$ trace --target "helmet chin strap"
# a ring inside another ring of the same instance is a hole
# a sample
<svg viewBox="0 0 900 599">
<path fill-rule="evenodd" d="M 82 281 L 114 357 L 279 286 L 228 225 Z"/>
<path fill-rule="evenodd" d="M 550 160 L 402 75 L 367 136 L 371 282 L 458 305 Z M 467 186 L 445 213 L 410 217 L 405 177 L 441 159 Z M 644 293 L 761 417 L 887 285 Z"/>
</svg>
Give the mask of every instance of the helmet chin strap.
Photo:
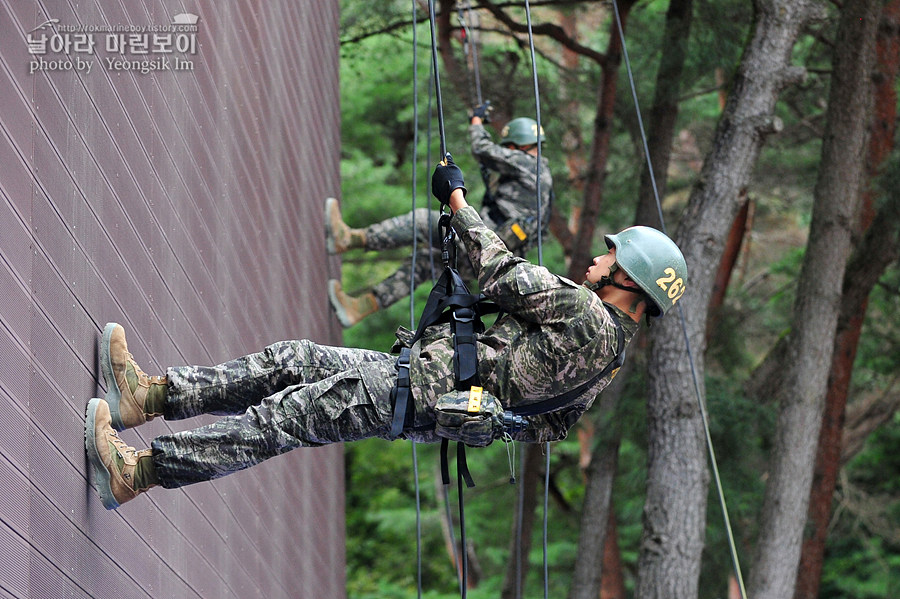
<svg viewBox="0 0 900 599">
<path fill-rule="evenodd" d="M 613 263 L 610 267 L 608 275 L 601 277 L 599 281 L 594 283 L 585 281 L 584 286 L 590 290 L 595 292 L 600 289 L 606 286 L 610 286 L 642 296 L 645 296 L 644 291 L 638 287 L 633 287 L 627 286 L 614 282 L 612 275 L 618 268 L 618 263 Z M 644 297 L 637 297 L 628 310 L 634 314 L 640 301 L 644 301 Z"/>
</svg>

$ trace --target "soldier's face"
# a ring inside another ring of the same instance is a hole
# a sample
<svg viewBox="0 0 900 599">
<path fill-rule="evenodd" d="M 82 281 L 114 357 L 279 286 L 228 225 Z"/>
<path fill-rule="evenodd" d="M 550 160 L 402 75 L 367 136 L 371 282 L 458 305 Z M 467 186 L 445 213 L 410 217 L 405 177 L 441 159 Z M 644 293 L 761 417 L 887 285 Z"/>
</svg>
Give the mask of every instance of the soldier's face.
<svg viewBox="0 0 900 599">
<path fill-rule="evenodd" d="M 594 258 L 591 265 L 585 274 L 586 281 L 592 283 L 598 283 L 604 277 L 609 276 L 610 272 L 610 268 L 615 262 L 615 247 L 612 247 L 607 254 L 600 256 Z"/>
<path fill-rule="evenodd" d="M 585 275 L 586 281 L 592 283 L 598 283 L 602 278 L 610 275 L 610 268 L 616 261 L 616 254 L 615 247 L 611 247 L 607 255 L 598 256 L 594 258 L 592 264 L 588 269 Z M 612 279 L 616 284 L 626 287 L 637 287 L 637 285 L 621 268 L 617 268 L 613 273 Z"/>
</svg>

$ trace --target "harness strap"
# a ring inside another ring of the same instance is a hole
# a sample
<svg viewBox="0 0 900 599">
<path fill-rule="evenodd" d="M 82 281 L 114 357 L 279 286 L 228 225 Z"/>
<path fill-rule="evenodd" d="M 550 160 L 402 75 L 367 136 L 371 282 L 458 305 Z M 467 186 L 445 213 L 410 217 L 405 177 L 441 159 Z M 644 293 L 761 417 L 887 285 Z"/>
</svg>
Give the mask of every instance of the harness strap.
<svg viewBox="0 0 900 599">
<path fill-rule="evenodd" d="M 409 373 L 410 365 L 410 348 L 402 348 L 399 356 L 397 360 L 398 374 L 397 381 L 393 390 L 392 389 L 393 409 L 392 425 L 390 432 L 390 439 L 396 439 L 402 433 L 408 412 L 412 406 L 410 400 L 410 377 Z"/>
<path fill-rule="evenodd" d="M 475 483 L 468 468 L 465 451 L 465 444 L 461 442 L 457 442 L 457 468 L 458 476 L 464 480 L 468 488 L 474 487 Z M 445 438 L 441 439 L 440 460 L 442 483 L 448 486 L 450 482 L 448 453 L 449 447 L 449 440 Z"/>
<path fill-rule="evenodd" d="M 604 304 L 616 326 L 617 332 L 617 353 L 601 372 L 585 383 L 558 396 L 523 406 L 511 407 L 509 411 L 516 415 L 523 416 L 532 416 L 555 411 L 563 407 L 584 393 L 602 379 L 621 366 L 625 359 L 625 345 L 624 332 L 620 320 L 608 304 Z"/>
<path fill-rule="evenodd" d="M 448 265 L 430 293 L 415 333 L 409 345 L 413 345 L 422 338 L 427 328 L 436 324 L 449 321 L 453 333 L 455 389 L 464 390 L 478 383 L 476 335 L 485 329 L 480 316 L 500 311 L 495 304 L 483 301 L 484 296 L 470 293 L 458 272 Z M 397 383 L 392 391 L 393 413 L 390 439 L 396 439 L 403 431 L 404 425 L 411 425 L 414 419 L 412 413 L 414 409 L 410 386 L 410 348 L 402 348 L 397 361 L 398 373 Z"/>
<path fill-rule="evenodd" d="M 475 342 L 476 314 L 473 309 L 457 307 L 452 311 L 451 329 L 453 333 L 454 352 L 453 363 L 457 390 L 464 390 L 469 388 L 477 382 L 477 350 Z"/>
</svg>

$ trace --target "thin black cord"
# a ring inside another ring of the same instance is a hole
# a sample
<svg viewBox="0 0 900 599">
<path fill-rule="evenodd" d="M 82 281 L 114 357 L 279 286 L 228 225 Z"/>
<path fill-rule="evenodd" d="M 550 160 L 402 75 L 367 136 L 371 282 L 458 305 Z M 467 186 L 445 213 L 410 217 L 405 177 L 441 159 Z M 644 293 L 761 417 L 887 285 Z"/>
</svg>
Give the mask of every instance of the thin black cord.
<svg viewBox="0 0 900 599">
<path fill-rule="evenodd" d="M 414 480 L 416 503 L 416 535 L 417 541 L 416 545 L 417 565 L 417 598 L 421 599 L 423 587 L 422 580 L 423 571 L 422 564 L 422 537 L 421 514 L 421 500 L 417 452 L 417 442 L 411 442 L 414 476 Z"/>
<path fill-rule="evenodd" d="M 417 165 L 418 123 L 419 119 L 418 110 L 418 82 L 417 19 L 416 0 L 412 0 L 413 46 L 413 107 L 414 133 L 412 155 L 412 227 L 413 231 L 412 260 L 410 275 L 410 327 L 415 328 L 415 280 L 417 252 L 416 218 L 417 198 Z M 416 442 L 412 442 L 412 453 L 416 510 L 416 564 L 417 598 L 421 599 L 423 590 L 422 579 L 423 564 L 422 555 L 421 498 L 419 482 L 419 474 Z"/>
<path fill-rule="evenodd" d="M 473 72 L 475 81 L 476 97 L 479 106 L 483 103 L 482 94 L 477 44 L 472 39 L 471 43 L 473 63 Z M 472 12 L 471 2 L 467 0 L 466 5 L 466 10 L 468 15 L 471 16 Z M 471 39 L 467 33 L 467 40 Z"/>
<path fill-rule="evenodd" d="M 415 282 L 417 251 L 417 235 L 416 220 L 417 198 L 418 122 L 418 63 L 416 18 L 417 20 L 416 0 L 412 0 L 413 48 L 413 116 L 414 124 L 412 156 L 412 261 L 410 269 L 410 293 L 409 297 L 410 319 L 410 327 L 415 329 Z"/>
<path fill-rule="evenodd" d="M 438 116 L 441 156 L 442 162 L 447 154 L 447 150 L 442 105 L 439 70 L 438 65 L 434 4 L 433 0 L 429 0 L 428 4 L 429 10 L 429 21 L 431 37 L 432 79 L 434 86 L 434 95 Z M 462 565 L 462 572 L 459 577 L 461 597 L 465 598 L 466 594 L 465 584 L 466 572 L 466 563 L 464 555 Z M 445 495 L 448 521 L 452 539 L 453 535 L 449 507 L 449 498 Z M 460 509 L 462 510 L 462 495 L 460 491 Z M 455 541 L 453 543 L 455 551 Z M 465 534 L 463 529 L 462 534 Z"/>
<path fill-rule="evenodd" d="M 449 498 L 449 484 L 443 484 L 444 494 L 443 492 L 444 498 L 445 516 L 447 520 L 451 546 L 453 551 L 454 566 L 456 570 L 457 578 L 461 595 L 463 592 L 459 553 L 454 534 L 452 522 L 452 513 Z"/>
<path fill-rule="evenodd" d="M 544 598 L 547 599 L 549 595 L 549 578 L 548 555 L 548 520 L 549 498 L 550 470 L 550 461 L 549 442 L 546 442 L 546 450 L 544 487 L 545 491 L 544 495 L 543 514 L 543 528 L 544 532 L 543 537 L 543 582 Z"/>
<path fill-rule="evenodd" d="M 542 216 L 541 173 L 541 135 L 542 131 L 540 99 L 530 6 L 529 0 L 525 0 L 525 8 L 532 69 L 536 116 L 537 157 L 536 180 L 537 208 L 537 234 L 538 264 L 543 267 L 542 236 L 543 223 Z M 548 599 L 549 594 L 548 529 L 550 453 L 550 443 L 545 441 L 545 453 L 546 457 L 543 514 L 543 535 L 542 539 L 543 567 L 543 582 L 544 598 Z"/>
<path fill-rule="evenodd" d="M 468 575 L 468 560 L 467 541 L 464 510 L 464 499 L 463 476 L 460 470 L 465 449 L 462 443 L 457 442 L 457 460 L 456 464 L 457 470 L 458 495 L 460 526 L 460 542 L 461 564 L 461 578 L 460 582 L 461 594 L 461 599 L 466 599 L 467 595 Z"/>
<path fill-rule="evenodd" d="M 472 12 L 471 3 L 467 0 L 464 14 L 462 5 L 457 4 L 459 19 L 461 25 L 463 29 L 463 34 L 464 52 L 468 57 L 471 49 L 472 68 L 469 74 L 474 81 L 470 80 L 474 93 L 475 101 L 474 105 L 479 106 L 483 104 L 478 57 L 477 46 L 471 38 L 471 32 L 470 21 Z"/>
<path fill-rule="evenodd" d="M 429 0 L 428 4 L 429 8 L 429 20 L 431 35 L 431 46 L 433 73 L 433 78 L 435 89 L 435 98 L 438 117 L 439 134 L 440 138 L 441 160 L 443 160 L 447 152 L 446 139 L 443 114 L 438 61 L 438 56 L 435 23 L 434 0 Z"/>
<path fill-rule="evenodd" d="M 698 377 L 690 344 L 685 316 L 681 304 L 677 305 L 681 324 L 696 397 L 700 411 L 720 504 L 723 514 L 732 559 L 736 577 L 741 595 L 743 599 L 747 597 L 740 565 L 727 507 L 708 422 L 708 416 L 699 385 Z M 641 135 L 662 231 L 666 232 L 658 191 L 650 157 L 648 145 L 640 110 L 620 17 L 616 0 L 612 0 L 616 22 L 622 44 L 623 53 Z"/>
<path fill-rule="evenodd" d="M 531 56 L 536 115 L 537 135 L 537 167 L 536 171 L 537 217 L 538 227 L 537 232 L 538 264 L 543 266 L 542 243 L 542 231 L 543 227 L 542 214 L 541 179 L 541 136 L 542 132 L 540 98 L 532 26 L 530 7 L 529 0 L 525 0 L 525 6 L 529 43 Z"/>
<path fill-rule="evenodd" d="M 522 529 L 524 522 L 524 484 L 520 482 L 517 495 L 518 499 L 517 512 L 516 535 L 516 582 L 515 586 L 516 594 L 516 599 L 522 599 L 522 577 L 523 555 L 522 546 L 523 540 Z M 527 464 L 525 451 L 520 451 L 520 472 L 524 472 Z"/>
<path fill-rule="evenodd" d="M 432 97 L 433 73 L 431 64 L 429 67 L 427 115 L 428 113 L 426 144 L 426 169 L 430 169 L 432 165 L 431 148 L 432 150 L 432 126 L 433 122 Z M 435 238 L 435 229 L 432 214 L 432 198 L 427 189 L 427 179 L 426 181 L 426 196 L 428 199 L 428 207 L 429 253 L 429 261 L 432 284 L 437 280 L 434 258 Z"/>
</svg>

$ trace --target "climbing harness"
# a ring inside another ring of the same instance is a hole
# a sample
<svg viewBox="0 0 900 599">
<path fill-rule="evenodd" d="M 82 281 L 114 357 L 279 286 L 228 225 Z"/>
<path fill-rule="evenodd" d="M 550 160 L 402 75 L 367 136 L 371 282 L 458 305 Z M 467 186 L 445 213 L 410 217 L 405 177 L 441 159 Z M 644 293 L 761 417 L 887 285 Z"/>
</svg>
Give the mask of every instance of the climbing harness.
<svg viewBox="0 0 900 599">
<path fill-rule="evenodd" d="M 478 384 L 476 334 L 484 331 L 481 315 L 500 311 L 495 305 L 484 301 L 482 295 L 470 293 L 460 275 L 450 264 L 450 248 L 453 244 L 453 234 L 449 224 L 450 214 L 443 214 L 439 226 L 448 231 L 443 240 L 444 271 L 430 293 L 415 333 L 407 347 L 403 347 L 397 360 L 398 378 L 391 395 L 393 410 L 390 438 L 395 439 L 405 430 L 415 430 L 415 405 L 412 399 L 409 373 L 411 348 L 424 334 L 429 327 L 449 322 L 454 343 L 453 367 L 456 392 L 443 396 L 436 407 L 437 423 L 424 425 L 442 436 L 441 451 L 442 484 L 449 485 L 449 467 L 448 452 L 450 439 L 457 441 L 457 469 L 461 548 L 461 597 L 466 597 L 468 569 L 463 491 L 463 480 L 469 489 L 475 484 L 469 472 L 465 456 L 466 442 L 479 446 L 488 445 L 494 438 L 517 431 L 517 426 L 524 425 L 524 419 L 513 414 L 504 415 L 499 400 L 483 392 Z M 472 396 L 477 393 L 477 403 Z"/>
<path fill-rule="evenodd" d="M 681 303 L 677 305 L 688 358 L 690 364 L 692 379 L 701 417 L 720 504 L 722 511 L 736 578 L 742 599 L 746 599 L 747 595 L 728 511 L 709 427 L 708 415 L 702 397 L 688 335 L 686 321 Z M 626 46 L 624 34 L 616 0 L 612 0 L 615 18 L 620 38 L 622 42 L 623 55 L 629 80 L 644 151 L 647 162 L 652 187 L 662 231 L 666 231 L 660 200 L 650 156 L 647 138 L 645 133 L 632 72 Z"/>
<path fill-rule="evenodd" d="M 447 155 L 437 55 L 434 5 L 433 0 L 429 0 L 428 4 L 431 39 L 431 71 L 428 84 L 428 155 L 427 162 L 430 168 L 431 130 L 431 115 L 432 83 L 434 86 L 434 96 L 438 117 L 441 158 Z M 398 362 L 398 378 L 393 399 L 395 412 L 391 431 L 394 436 L 399 435 L 402 429 L 408 408 L 411 404 L 409 400 L 409 349 L 402 350 Z M 413 46 L 414 60 L 414 123 L 413 162 L 413 215 L 416 208 L 416 188 L 415 179 L 418 118 L 417 104 L 418 74 L 416 25 L 417 19 L 416 0 L 412 0 Z M 413 443 L 413 465 L 416 484 L 417 588 L 418 598 L 422 597 L 421 506 L 418 481 L 417 445 Z M 467 558 L 464 522 L 461 475 L 460 473 L 459 494 L 460 522 L 462 529 L 462 565 L 459 580 L 461 597 L 466 598 L 467 574 Z M 415 325 L 415 313 L 414 303 L 416 256 L 417 248 L 414 236 L 410 283 L 410 315 L 411 327 Z M 434 269 L 433 252 L 429 251 L 432 276 L 434 279 Z M 445 504 L 449 523 L 449 497 L 444 493 Z M 460 563 L 455 541 L 452 541 L 456 563 Z M 429 232 L 432 229 L 429 210 Z M 457 464 L 465 462 L 458 458 Z M 415 220 L 413 220 L 413 229 L 415 232 Z M 449 266 L 449 254 L 446 265 Z"/>
<path fill-rule="evenodd" d="M 544 225 L 541 186 L 541 137 L 542 133 L 540 99 L 530 5 L 529 1 L 525 0 L 524 5 L 526 15 L 532 70 L 536 117 L 537 158 L 536 175 L 536 242 L 538 253 L 538 264 L 543 266 L 543 251 L 542 240 Z M 458 14 L 463 33 L 464 48 L 467 56 L 471 55 L 474 80 L 475 106 L 481 107 L 487 104 L 482 97 L 476 45 L 472 40 L 467 17 L 463 13 L 462 7 L 458 6 Z M 583 388 L 573 390 L 568 394 L 542 402 L 520 412 L 514 410 L 513 414 L 518 417 L 542 413 L 563 405 L 568 401 L 583 392 L 608 372 L 604 370 L 602 374 Z M 488 212 L 488 216 L 497 226 L 502 225 L 507 221 L 491 193 L 491 184 L 489 171 L 484 164 L 479 161 L 480 170 L 485 189 L 485 193 L 482 203 Z M 516 557 L 516 598 L 521 597 L 521 526 L 523 499 L 520 492 L 516 512 L 517 516 Z M 548 551 L 547 547 L 548 533 L 547 519 L 549 494 L 549 479 L 544 486 L 543 562 L 544 568 L 544 597 L 548 597 Z M 520 223 L 512 223 L 510 229 L 520 243 L 528 237 Z M 624 359 L 622 335 L 620 327 L 620 350 L 610 368 L 618 368 Z M 544 452 L 546 456 L 545 473 L 549 478 L 550 456 L 550 445 L 546 443 Z M 471 16 L 471 5 L 467 0 L 466 9 Z M 511 467 L 511 482 L 515 481 L 514 471 Z M 618 319 L 613 315 L 615 323 L 619 326 Z M 523 461 L 525 453 L 521 452 Z M 552 203 L 552 189 L 550 193 Z"/>
</svg>

